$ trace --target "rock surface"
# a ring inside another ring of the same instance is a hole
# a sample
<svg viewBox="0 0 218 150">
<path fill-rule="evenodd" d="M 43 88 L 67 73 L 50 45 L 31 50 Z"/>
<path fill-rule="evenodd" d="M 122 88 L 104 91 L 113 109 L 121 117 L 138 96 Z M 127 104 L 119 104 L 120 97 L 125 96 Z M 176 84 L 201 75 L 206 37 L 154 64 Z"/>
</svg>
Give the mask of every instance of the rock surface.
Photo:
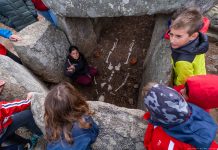
<svg viewBox="0 0 218 150">
<path fill-rule="evenodd" d="M 45 135 L 45 131 L 44 116 L 45 111 L 44 108 L 44 104 L 45 98 L 47 94 L 45 93 L 33 93 L 33 95 L 31 99 L 31 110 L 33 114 L 34 119 L 37 125 L 41 130 Z"/>
<path fill-rule="evenodd" d="M 94 119 L 100 127 L 100 133 L 93 147 L 94 150 L 121 150 L 125 149 L 138 150 L 144 150 L 143 141 L 144 133 L 147 126 L 145 121 L 143 121 L 142 117 L 144 113 L 143 111 L 118 107 L 114 105 L 102 102 L 90 101 L 88 102 L 90 106 L 95 112 Z M 32 111 L 36 122 L 39 127 L 44 131 L 44 125 L 43 121 L 44 111 L 44 99 L 42 94 L 35 94 L 32 100 Z"/>
<path fill-rule="evenodd" d="M 89 17 L 93 18 L 100 17 L 108 17 L 131 16 L 138 16 L 147 14 L 149 15 L 158 14 L 163 13 L 161 14 L 171 13 L 176 10 L 182 6 L 189 6 L 194 4 L 201 7 L 203 11 L 207 10 L 211 7 L 216 3 L 217 3 L 217 0 L 179 0 L 181 1 L 175 0 L 167 0 L 169 1 L 158 0 L 152 1 L 154 0 L 106 0 L 108 1 L 100 0 L 88 0 L 90 1 L 84 0 L 77 1 L 73 0 L 55 0 L 57 1 L 49 0 L 43 0 L 46 4 L 48 6 L 54 10 L 57 13 L 62 16 L 69 17 Z"/>
<path fill-rule="evenodd" d="M 74 18 L 59 17 L 59 23 L 60 27 L 64 30 L 69 40 L 72 45 L 76 45 L 82 53 L 86 56 L 90 56 L 93 50 L 96 48 L 97 44 L 97 39 L 96 35 L 94 31 L 93 25 L 90 19 Z"/>
<path fill-rule="evenodd" d="M 100 126 L 100 133 L 98 138 L 96 142 L 93 146 L 93 149 L 99 150 L 103 149 L 112 150 L 122 150 L 126 149 L 131 150 L 144 150 L 143 141 L 145 130 L 147 126 L 145 121 L 143 121 L 142 117 L 144 113 L 143 111 L 134 109 L 129 109 L 115 106 L 107 103 L 101 102 L 90 101 L 89 103 L 91 107 L 96 112 L 94 118 Z"/>
<path fill-rule="evenodd" d="M 12 100 L 16 98 L 22 99 L 26 98 L 26 94 L 29 92 L 47 93 L 47 89 L 44 84 L 37 79 L 32 73 L 23 66 L 18 64 L 8 57 L 1 55 L 0 56 L 0 80 L 2 80 L 6 81 L 6 83 L 0 97 L 5 100 Z"/>
<path fill-rule="evenodd" d="M 216 5 L 209 10 L 206 14 L 206 15 L 210 20 L 211 22 L 210 27 L 215 30 L 218 31 L 218 4 Z"/>
<path fill-rule="evenodd" d="M 46 21 L 41 21 L 33 24 L 25 28 L 18 33 L 19 36 L 22 37 L 22 40 L 15 43 L 14 42 L 15 49 L 25 66 L 26 66 L 45 81 L 55 83 L 57 83 L 65 79 L 63 71 L 63 69 L 66 57 L 68 53 L 68 49 L 70 45 L 63 31 L 60 30 L 52 26 Z"/>
<path fill-rule="evenodd" d="M 142 97 L 141 96 L 141 90 L 143 86 L 149 82 L 154 82 L 163 83 L 169 85 L 171 81 L 172 71 L 172 67 L 170 61 L 171 56 L 171 52 L 170 48 L 169 41 L 165 40 L 162 35 L 166 32 L 167 28 L 167 21 L 169 17 L 170 16 L 166 16 L 160 15 L 156 17 L 156 20 L 153 34 L 149 49 L 146 56 L 144 63 L 144 71 L 143 73 L 141 86 L 139 92 L 138 108 L 143 109 L 144 109 L 144 102 Z"/>
</svg>

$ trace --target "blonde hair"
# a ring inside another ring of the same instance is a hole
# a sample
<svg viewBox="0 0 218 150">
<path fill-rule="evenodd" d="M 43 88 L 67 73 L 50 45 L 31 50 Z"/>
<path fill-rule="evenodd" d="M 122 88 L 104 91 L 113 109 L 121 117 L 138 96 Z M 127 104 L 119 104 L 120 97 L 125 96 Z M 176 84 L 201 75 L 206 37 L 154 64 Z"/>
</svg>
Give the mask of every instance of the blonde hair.
<svg viewBox="0 0 218 150">
<path fill-rule="evenodd" d="M 202 14 L 201 14 L 199 9 L 195 7 L 189 7 L 191 8 L 187 8 L 182 12 L 181 13 L 181 9 L 179 13 L 177 11 L 173 16 L 173 21 L 171 27 L 171 28 L 175 29 L 188 28 L 188 34 L 191 35 L 196 32 L 199 32 L 203 25 L 203 18 Z"/>
</svg>

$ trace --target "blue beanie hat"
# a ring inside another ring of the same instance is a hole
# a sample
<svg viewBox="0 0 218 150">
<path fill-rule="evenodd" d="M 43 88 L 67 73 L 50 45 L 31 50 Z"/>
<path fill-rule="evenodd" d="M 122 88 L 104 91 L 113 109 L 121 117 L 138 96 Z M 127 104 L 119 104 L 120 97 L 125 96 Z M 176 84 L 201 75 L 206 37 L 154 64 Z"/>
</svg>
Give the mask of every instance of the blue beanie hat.
<svg viewBox="0 0 218 150">
<path fill-rule="evenodd" d="M 178 92 L 173 89 L 163 85 L 157 84 L 151 88 L 151 89 L 144 98 L 144 103 L 151 115 L 150 120 L 153 124 L 162 126 L 164 127 L 177 125 L 184 122 L 186 120 L 187 120 L 191 113 L 191 111 L 187 103 L 184 99 Z"/>
</svg>

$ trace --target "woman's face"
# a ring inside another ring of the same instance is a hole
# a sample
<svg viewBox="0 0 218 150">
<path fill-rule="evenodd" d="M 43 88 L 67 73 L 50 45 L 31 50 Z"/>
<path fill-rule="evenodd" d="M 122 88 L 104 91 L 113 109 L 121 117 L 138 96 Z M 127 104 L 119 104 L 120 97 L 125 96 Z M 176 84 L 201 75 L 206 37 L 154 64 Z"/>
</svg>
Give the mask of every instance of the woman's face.
<svg viewBox="0 0 218 150">
<path fill-rule="evenodd" d="M 72 58 L 77 60 L 79 57 L 79 52 L 75 49 L 71 51 L 70 55 Z"/>
</svg>

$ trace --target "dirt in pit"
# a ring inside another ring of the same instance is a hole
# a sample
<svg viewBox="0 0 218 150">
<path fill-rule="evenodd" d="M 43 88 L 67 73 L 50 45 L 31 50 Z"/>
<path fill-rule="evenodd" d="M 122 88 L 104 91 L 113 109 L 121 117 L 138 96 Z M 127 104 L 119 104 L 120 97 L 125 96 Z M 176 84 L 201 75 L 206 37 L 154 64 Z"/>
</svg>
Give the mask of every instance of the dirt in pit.
<svg viewBox="0 0 218 150">
<path fill-rule="evenodd" d="M 113 25 L 108 28 L 101 33 L 101 37 L 98 45 L 92 56 L 88 58 L 88 62 L 92 65 L 98 67 L 99 75 L 95 79 L 95 81 L 91 87 L 79 87 L 82 93 L 84 93 L 89 100 L 97 100 L 115 104 L 115 105 L 130 108 L 136 108 L 140 83 L 141 82 L 143 67 L 143 62 L 146 55 L 146 51 L 148 50 L 153 30 L 154 24 L 154 18 L 151 16 L 141 16 L 139 17 L 121 17 L 113 19 Z"/>
</svg>

